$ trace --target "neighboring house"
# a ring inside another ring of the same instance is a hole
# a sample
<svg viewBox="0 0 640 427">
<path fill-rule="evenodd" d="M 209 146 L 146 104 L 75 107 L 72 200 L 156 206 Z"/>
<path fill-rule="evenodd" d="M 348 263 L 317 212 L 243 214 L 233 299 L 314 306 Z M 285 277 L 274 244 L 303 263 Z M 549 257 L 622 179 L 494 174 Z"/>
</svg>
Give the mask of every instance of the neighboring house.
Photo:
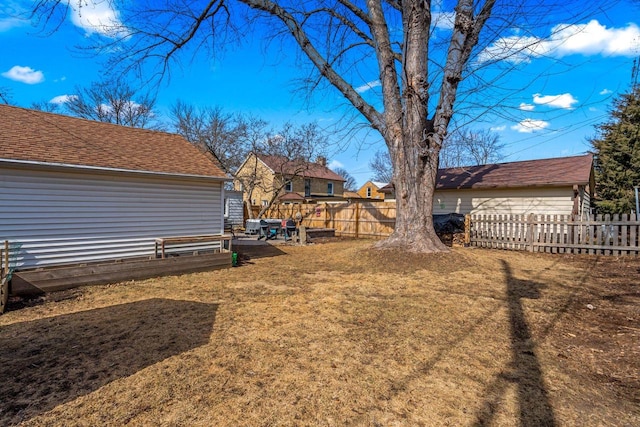
<svg viewBox="0 0 640 427">
<path fill-rule="evenodd" d="M 245 201 L 249 200 L 251 205 L 264 206 L 275 200 L 284 203 L 294 203 L 298 202 L 342 199 L 343 194 L 344 178 L 327 168 L 325 159 L 320 157 L 316 163 L 288 159 L 282 156 L 262 155 L 251 153 L 237 171 L 234 181 L 234 189 L 243 191 L 243 197 Z"/>
<path fill-rule="evenodd" d="M 8 240 L 20 246 L 17 263 L 18 269 L 141 257 L 148 259 L 154 255 L 155 238 L 171 236 L 214 235 L 223 233 L 223 218 L 224 182 L 230 180 L 211 158 L 178 135 L 167 133 L 126 127 L 4 105 L 0 105 L 0 241 Z"/>
<path fill-rule="evenodd" d="M 390 202 L 395 201 L 395 189 L 393 183 L 388 183 L 379 189 L 379 192 L 383 194 L 384 196 L 384 201 L 386 201 Z"/>
<path fill-rule="evenodd" d="M 366 199 L 381 200 L 385 200 L 385 194 L 379 190 L 383 188 L 389 184 L 375 181 L 367 181 L 357 192 L 360 197 Z"/>
<path fill-rule="evenodd" d="M 592 154 L 578 156 L 524 161 L 456 168 L 440 169 L 438 173 L 436 190 L 434 196 L 434 214 L 458 213 L 485 214 L 526 214 L 575 215 L 582 216 L 590 214 L 595 182 L 594 178 Z M 383 191 L 393 198 L 393 186 L 389 185 Z"/>
<path fill-rule="evenodd" d="M 225 191 L 224 210 L 224 218 L 226 223 L 231 225 L 235 227 L 239 226 L 243 226 L 244 222 L 244 214 L 243 216 L 244 208 L 243 201 L 242 192 L 238 191 L 230 191 Z"/>
</svg>

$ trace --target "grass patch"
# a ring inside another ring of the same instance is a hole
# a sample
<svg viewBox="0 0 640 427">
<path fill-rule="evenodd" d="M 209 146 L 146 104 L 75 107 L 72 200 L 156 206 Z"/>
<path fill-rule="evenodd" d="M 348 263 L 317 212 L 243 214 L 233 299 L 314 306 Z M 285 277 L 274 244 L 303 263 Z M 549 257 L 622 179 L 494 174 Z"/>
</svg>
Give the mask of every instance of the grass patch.
<svg viewBox="0 0 640 427">
<path fill-rule="evenodd" d="M 248 260 L 239 268 L 86 288 L 51 294 L 38 300 L 12 302 L 0 322 L 0 424 L 45 425 L 319 425 L 424 426 L 441 425 L 638 425 L 640 421 L 640 289 L 640 260 L 536 254 L 459 248 L 443 255 L 421 255 L 372 250 L 370 241 L 337 240 L 305 247 L 281 245 L 282 255 Z"/>
</svg>

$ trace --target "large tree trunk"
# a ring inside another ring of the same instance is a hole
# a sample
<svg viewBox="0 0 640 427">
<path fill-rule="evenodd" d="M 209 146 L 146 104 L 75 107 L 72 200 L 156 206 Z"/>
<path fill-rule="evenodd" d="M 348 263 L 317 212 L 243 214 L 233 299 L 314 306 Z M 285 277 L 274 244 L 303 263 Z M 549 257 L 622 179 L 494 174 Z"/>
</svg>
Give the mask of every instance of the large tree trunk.
<svg viewBox="0 0 640 427">
<path fill-rule="evenodd" d="M 438 149 L 425 155 L 415 152 L 421 144 L 415 141 L 403 141 L 401 148 L 392 154 L 392 159 L 394 166 L 394 179 L 396 198 L 396 221 L 394 231 L 390 237 L 379 242 L 375 247 L 382 248 L 397 248 L 413 252 L 431 253 L 436 252 L 445 252 L 449 250 L 442 242 L 436 234 L 433 223 L 433 195 L 435 190 L 438 165 Z"/>
<path fill-rule="evenodd" d="M 385 105 L 384 115 L 387 126 L 383 133 L 390 153 L 394 171 L 394 182 L 396 194 L 396 222 L 394 231 L 390 237 L 376 245 L 381 248 L 395 247 L 414 252 L 440 252 L 448 250 L 435 233 L 433 225 L 433 196 L 435 188 L 439 153 L 442 141 L 446 133 L 446 126 L 436 131 L 433 120 L 428 119 L 429 84 L 428 79 L 428 59 L 431 12 L 428 2 L 408 1 L 402 3 L 403 28 L 405 36 L 403 62 L 400 74 L 403 91 L 398 90 L 396 73 L 390 71 L 395 63 L 384 51 L 380 51 L 379 58 Z M 387 38 L 382 16 L 377 20 L 374 14 L 373 21 L 378 24 L 378 38 Z M 372 12 L 381 11 L 379 2 L 370 1 Z"/>
</svg>

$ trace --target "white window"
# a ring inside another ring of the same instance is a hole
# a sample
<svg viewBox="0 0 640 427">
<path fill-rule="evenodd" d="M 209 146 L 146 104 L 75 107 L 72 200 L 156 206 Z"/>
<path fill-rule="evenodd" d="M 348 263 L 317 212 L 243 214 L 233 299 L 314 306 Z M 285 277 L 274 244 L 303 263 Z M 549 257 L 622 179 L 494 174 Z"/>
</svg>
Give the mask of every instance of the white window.
<svg viewBox="0 0 640 427">
<path fill-rule="evenodd" d="M 268 200 L 264 199 L 262 201 L 262 206 L 264 207 L 268 205 Z"/>
<path fill-rule="evenodd" d="M 327 194 L 329 195 L 333 195 L 334 193 L 334 186 L 333 182 L 328 182 L 327 190 Z"/>
<path fill-rule="evenodd" d="M 372 193 L 371 187 L 367 187 L 366 196 L 367 197 L 371 197 Z"/>
<path fill-rule="evenodd" d="M 292 181 L 287 181 L 285 185 L 285 192 L 292 192 L 293 190 Z"/>
<path fill-rule="evenodd" d="M 228 218 L 229 214 L 229 200 L 230 199 L 226 198 L 224 200 L 224 217 L 227 218 Z"/>
</svg>

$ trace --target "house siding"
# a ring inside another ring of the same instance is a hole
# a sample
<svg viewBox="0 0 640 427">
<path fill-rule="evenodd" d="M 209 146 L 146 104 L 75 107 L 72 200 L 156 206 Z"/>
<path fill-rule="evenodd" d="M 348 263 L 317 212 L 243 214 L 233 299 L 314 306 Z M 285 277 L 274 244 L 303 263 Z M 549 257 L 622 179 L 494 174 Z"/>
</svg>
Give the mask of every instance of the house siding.
<svg viewBox="0 0 640 427">
<path fill-rule="evenodd" d="M 243 191 L 243 200 L 251 199 L 257 205 L 261 205 L 263 200 L 270 200 L 273 195 L 273 189 L 275 184 L 274 180 L 273 173 L 262 161 L 259 161 L 255 155 L 251 155 L 237 172 L 234 182 L 234 190 Z M 248 187 L 243 181 L 249 181 L 253 179 L 257 182 L 250 196 L 247 191 Z"/>
<path fill-rule="evenodd" d="M 69 264 L 154 255 L 156 237 L 222 234 L 222 182 L 210 180 L 188 180 L 169 177 L 147 178 L 86 172 L 71 172 L 0 168 L 0 239 L 21 244 L 17 267 L 22 268 Z"/>
<path fill-rule="evenodd" d="M 225 191 L 225 197 L 227 205 L 227 214 L 224 219 L 229 223 L 238 226 L 243 225 L 243 212 L 244 207 L 243 202 L 243 196 L 241 192 L 237 191 Z"/>
<path fill-rule="evenodd" d="M 563 214 L 568 215 L 572 214 L 574 203 L 573 196 L 574 192 L 572 187 L 560 187 L 556 188 L 538 188 L 475 190 L 464 189 L 460 190 L 437 190 L 434 195 L 434 214 L 458 213 L 465 214 L 527 214 L 531 213 L 538 214 Z"/>
<path fill-rule="evenodd" d="M 580 186 L 580 201 L 581 199 L 580 208 L 580 213 L 581 217 L 586 219 L 591 213 L 591 196 L 588 190 L 585 186 Z"/>
<path fill-rule="evenodd" d="M 311 180 L 311 186 L 310 190 L 311 196 L 328 196 L 328 183 L 333 181 L 333 196 L 342 197 L 344 190 L 344 181 L 312 177 L 305 177 L 303 172 L 299 175 L 291 177 L 284 177 L 280 174 L 271 170 L 265 163 L 258 159 L 252 154 L 243 164 L 236 174 L 236 178 L 234 181 L 234 190 L 244 190 L 243 200 L 251 199 L 251 204 L 261 206 L 264 200 L 269 201 L 273 196 L 275 191 L 279 190 L 280 196 L 286 193 L 284 186 L 286 180 L 290 180 L 292 184 L 292 192 L 296 193 L 305 198 L 305 179 Z M 247 194 L 248 186 L 246 185 L 242 188 L 242 181 L 248 181 L 254 176 L 259 177 L 251 195 Z"/>
<path fill-rule="evenodd" d="M 379 188 L 371 181 L 367 181 L 356 193 L 363 198 L 376 199 L 385 200 L 385 193 L 378 192 Z M 367 188 L 371 188 L 371 193 L 368 197 L 367 192 Z"/>
</svg>

